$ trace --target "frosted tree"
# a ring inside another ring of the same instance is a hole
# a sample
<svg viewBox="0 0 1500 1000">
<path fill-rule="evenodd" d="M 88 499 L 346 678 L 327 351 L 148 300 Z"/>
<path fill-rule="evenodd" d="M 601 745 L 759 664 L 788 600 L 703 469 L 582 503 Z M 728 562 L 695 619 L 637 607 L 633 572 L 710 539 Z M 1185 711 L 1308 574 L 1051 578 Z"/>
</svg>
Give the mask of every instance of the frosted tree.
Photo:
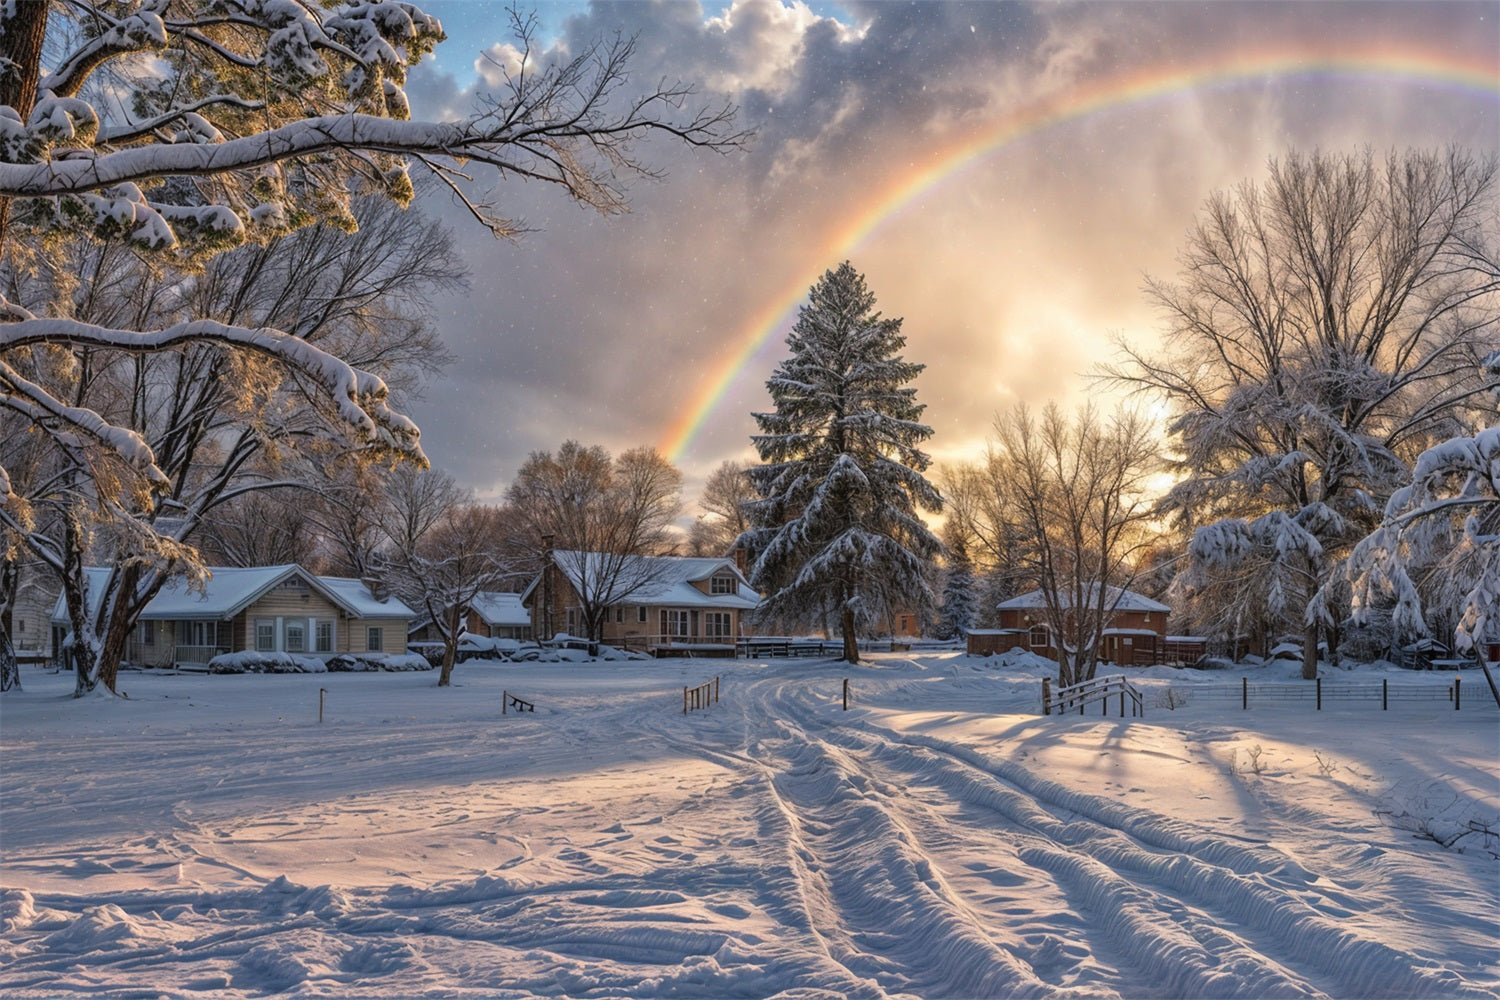
<svg viewBox="0 0 1500 1000">
<path fill-rule="evenodd" d="M 746 507 L 752 526 L 743 539 L 753 559 L 749 579 L 766 596 L 758 614 L 767 619 L 813 625 L 830 609 L 843 638 L 843 660 L 858 663 L 858 630 L 898 609 L 923 615 L 933 604 L 926 568 L 943 548 L 921 519 L 920 511 L 941 512 L 943 498 L 922 475 L 931 462 L 917 446 L 932 435 L 932 428 L 919 422 L 924 408 L 910 384 L 926 366 L 905 361 L 898 352 L 905 346 L 900 320 L 881 317 L 863 277 L 846 261 L 816 282 L 787 340 L 790 353 L 766 383 L 776 411 L 752 414 L 761 432 L 751 438 L 763 462 L 749 469 L 759 498 Z"/>
<path fill-rule="evenodd" d="M 1315 677 L 1320 630 L 1344 617 L 1332 581 L 1355 541 L 1374 527 L 1388 498 L 1409 478 L 1411 464 L 1424 448 L 1465 431 L 1485 404 L 1478 362 L 1500 343 L 1500 273 L 1495 250 L 1496 161 L 1452 150 L 1394 153 L 1378 164 L 1370 154 L 1291 154 L 1270 163 L 1267 180 L 1213 195 L 1186 239 L 1179 282 L 1148 281 L 1148 293 L 1167 315 L 1166 350 L 1155 356 L 1125 347 L 1126 361 L 1110 370 L 1116 380 L 1163 397 L 1173 412 L 1169 428 L 1181 476 L 1162 508 L 1195 530 L 1191 573 L 1254 575 L 1267 585 L 1240 592 L 1301 624 L 1304 634 L 1304 677 Z"/>
<path fill-rule="evenodd" d="M 1458 610 L 1456 634 L 1458 648 L 1479 652 L 1476 644 L 1500 638 L 1500 420 L 1470 436 L 1455 437 L 1425 450 L 1416 460 L 1411 482 L 1391 495 L 1381 524 L 1354 549 L 1347 571 L 1363 610 L 1392 605 L 1395 625 L 1409 634 L 1428 634 L 1424 605 L 1435 602 Z M 1500 350 L 1487 356 L 1484 365 L 1496 396 L 1500 398 Z"/>
<path fill-rule="evenodd" d="M 975 582 L 972 565 L 967 555 L 966 547 L 960 543 L 949 547 L 950 557 L 943 589 L 941 610 L 935 630 L 936 637 L 944 639 L 964 638 L 974 625 L 976 614 L 976 603 Z"/>
<path fill-rule="evenodd" d="M 109 675 L 118 656 L 100 642 L 100 630 L 116 637 L 141 593 L 115 573 L 92 621 L 82 583 L 84 554 L 99 528 L 128 539 L 132 565 L 201 576 L 197 552 L 141 512 L 166 503 L 173 484 L 155 447 L 140 432 L 51 389 L 39 371 L 67 377 L 71 357 L 96 349 L 144 357 L 206 348 L 227 358 L 226 369 L 249 365 L 317 401 L 328 436 L 374 460 L 422 459 L 416 427 L 390 405 L 388 385 L 376 374 L 285 329 L 194 315 L 166 320 L 148 302 L 103 323 L 81 319 L 73 276 L 47 266 L 61 242 L 78 236 L 124 246 L 160 267 L 187 271 L 239 244 L 261 242 L 322 219 L 353 227 L 350 199 L 366 193 L 404 204 L 412 197 L 412 168 L 435 178 L 498 236 L 515 237 L 525 225 L 500 213 L 468 180 L 476 168 L 502 180 L 526 179 L 553 185 L 570 199 L 608 214 L 625 209 L 625 179 L 652 174 L 635 152 L 635 141 L 652 134 L 719 151 L 740 144 L 729 107 L 690 107 L 691 87 L 668 82 L 632 95 L 625 90 L 633 41 L 617 37 L 553 59 L 533 51 L 534 19 L 516 16 L 519 63 L 493 96 L 464 120 L 412 122 L 403 88 L 406 72 L 444 38 L 439 23 L 409 3 L 328 4 L 206 0 L 0 4 L 0 410 L 13 424 L 48 437 L 53 453 L 41 488 L 18 491 L 8 466 L 0 466 L 0 500 L 10 539 L 20 535 L 62 577 L 74 630 L 80 693 Z M 75 498 L 68 508 L 39 512 L 30 498 L 39 494 Z M 53 514 L 60 522 L 49 536 L 34 527 Z"/>
</svg>

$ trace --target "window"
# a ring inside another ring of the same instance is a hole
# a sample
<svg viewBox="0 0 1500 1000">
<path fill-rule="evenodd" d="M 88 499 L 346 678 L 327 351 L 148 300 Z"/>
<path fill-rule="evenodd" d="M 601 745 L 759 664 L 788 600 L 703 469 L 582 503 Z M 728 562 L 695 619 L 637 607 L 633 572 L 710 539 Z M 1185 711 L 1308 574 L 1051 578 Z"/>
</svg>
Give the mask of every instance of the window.
<svg viewBox="0 0 1500 1000">
<path fill-rule="evenodd" d="M 576 635 L 580 634 L 582 630 L 580 626 L 581 616 L 580 609 L 576 607 L 569 607 L 566 611 L 566 621 L 565 630 L 570 635 Z"/>
<path fill-rule="evenodd" d="M 141 621 L 138 626 L 139 642 L 144 645 L 150 646 L 155 645 L 155 621 Z"/>
<path fill-rule="evenodd" d="M 298 621 L 288 621 L 285 627 L 285 651 L 293 653 L 301 653 L 306 651 L 306 626 L 304 622 Z"/>
<path fill-rule="evenodd" d="M 727 638 L 732 635 L 731 614 L 726 612 L 707 612 L 704 616 L 704 635 L 708 638 Z"/>
<path fill-rule="evenodd" d="M 624 610 L 623 606 L 617 606 L 615 609 L 615 622 L 619 624 L 624 622 Z"/>
<path fill-rule="evenodd" d="M 662 632 L 665 637 L 685 639 L 690 636 L 689 627 L 689 614 L 686 610 L 668 609 L 661 612 L 661 620 Z"/>
<path fill-rule="evenodd" d="M 321 653 L 333 651 L 333 625 L 331 621 L 322 620 L 315 623 L 315 651 Z"/>
<path fill-rule="evenodd" d="M 710 589 L 710 593 L 714 595 L 724 595 L 736 593 L 736 580 L 731 576 L 717 575 L 711 578 Z"/>
<path fill-rule="evenodd" d="M 255 650 L 264 652 L 276 650 L 276 630 L 274 620 L 258 619 L 255 623 Z"/>
<path fill-rule="evenodd" d="M 1029 643 L 1032 648 L 1045 648 L 1050 646 L 1050 633 L 1045 625 L 1035 625 L 1030 628 L 1029 633 Z"/>
<path fill-rule="evenodd" d="M 648 622 L 648 610 L 644 605 L 637 608 L 637 623 L 644 624 Z"/>
<path fill-rule="evenodd" d="M 383 652 L 383 629 L 380 627 L 367 627 L 367 651 L 374 652 Z"/>
</svg>

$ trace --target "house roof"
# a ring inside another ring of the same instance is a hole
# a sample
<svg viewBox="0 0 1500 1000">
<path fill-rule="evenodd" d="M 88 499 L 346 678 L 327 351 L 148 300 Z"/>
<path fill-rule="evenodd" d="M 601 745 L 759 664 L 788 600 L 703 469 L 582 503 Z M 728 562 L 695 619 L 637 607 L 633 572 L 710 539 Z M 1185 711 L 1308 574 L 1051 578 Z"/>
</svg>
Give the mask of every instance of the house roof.
<svg viewBox="0 0 1500 1000">
<path fill-rule="evenodd" d="M 364 584 L 357 580 L 314 576 L 296 564 L 266 567 L 209 567 L 210 580 L 201 591 L 192 588 L 187 580 L 179 577 L 167 582 L 141 613 L 141 620 L 211 619 L 222 620 L 237 615 L 286 579 L 299 578 L 353 617 L 411 618 L 414 613 L 399 600 L 376 601 Z M 96 617 L 111 570 L 103 567 L 91 567 L 86 570 L 89 590 L 89 614 Z M 61 594 L 53 608 L 52 621 L 67 623 L 66 600 Z"/>
<path fill-rule="evenodd" d="M 1113 611 L 1170 612 L 1170 607 L 1134 592 L 1110 586 L 1106 590 L 1106 600 L 1114 603 Z M 1043 609 L 1047 606 L 1042 590 L 1036 590 L 997 604 L 998 610 L 1028 610 Z M 1089 592 L 1091 602 L 1096 592 L 1096 585 L 1090 585 Z M 1065 607 L 1070 597 L 1066 593 L 1061 596 Z"/>
<path fill-rule="evenodd" d="M 530 617 L 521 600 L 522 595 L 517 593 L 480 591 L 470 603 L 470 607 L 487 625 L 494 626 L 525 627 L 530 625 Z"/>
<path fill-rule="evenodd" d="M 644 556 L 626 556 L 630 567 L 628 574 L 644 580 L 611 603 L 684 607 L 727 608 L 745 610 L 754 609 L 760 602 L 760 596 L 750 586 L 731 559 L 706 557 Z M 578 591 L 582 578 L 599 576 L 601 559 L 608 558 L 598 553 L 559 549 L 553 555 L 554 562 L 573 588 Z M 726 574 L 735 578 L 735 593 L 713 595 L 699 590 L 693 583 Z M 523 601 L 528 599 L 540 582 L 540 573 L 521 596 Z"/>
</svg>

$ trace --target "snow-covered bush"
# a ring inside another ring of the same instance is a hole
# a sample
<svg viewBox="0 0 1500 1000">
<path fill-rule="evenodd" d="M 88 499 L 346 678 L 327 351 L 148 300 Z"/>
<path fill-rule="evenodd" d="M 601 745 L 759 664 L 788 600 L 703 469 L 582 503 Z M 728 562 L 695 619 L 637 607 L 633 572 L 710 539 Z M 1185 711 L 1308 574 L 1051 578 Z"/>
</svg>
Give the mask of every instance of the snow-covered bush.
<svg viewBox="0 0 1500 1000">
<path fill-rule="evenodd" d="M 240 651 L 216 655 L 209 661 L 208 672 L 214 674 L 277 673 L 325 673 L 328 668 L 318 657 L 300 656 L 283 652 Z"/>
<path fill-rule="evenodd" d="M 434 669 L 434 665 L 424 656 L 418 653 L 396 654 L 372 653 L 341 653 L 328 660 L 326 669 L 333 672 L 396 671 L 413 671 Z"/>
</svg>

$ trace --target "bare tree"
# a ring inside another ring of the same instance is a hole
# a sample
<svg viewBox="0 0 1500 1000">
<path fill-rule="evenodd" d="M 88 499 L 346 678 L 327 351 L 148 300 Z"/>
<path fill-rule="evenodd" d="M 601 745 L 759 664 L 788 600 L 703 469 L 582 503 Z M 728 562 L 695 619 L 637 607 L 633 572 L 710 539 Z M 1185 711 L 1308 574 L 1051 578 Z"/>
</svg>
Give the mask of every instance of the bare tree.
<svg viewBox="0 0 1500 1000">
<path fill-rule="evenodd" d="M 592 640 L 601 638 L 605 611 L 658 580 L 661 565 L 638 556 L 655 555 L 670 547 L 672 523 L 680 510 L 681 473 L 652 448 L 630 449 L 614 460 L 605 449 L 568 440 L 554 453 L 532 452 L 506 494 L 516 549 L 531 552 L 534 566 L 552 558 L 573 582 L 583 622 Z M 544 610 L 543 631 L 558 624 L 546 622 Z M 543 542 L 545 538 L 553 539 L 552 549 Z"/>
<path fill-rule="evenodd" d="M 1180 478 L 1162 508 L 1200 532 L 1193 545 L 1193 573 L 1269 571 L 1273 587 L 1245 590 L 1247 598 L 1303 618 L 1305 677 L 1315 677 L 1320 625 L 1334 625 L 1344 614 L 1326 587 L 1354 542 L 1372 528 L 1387 497 L 1407 479 L 1415 456 L 1432 443 L 1470 430 L 1485 402 L 1478 362 L 1500 343 L 1500 270 L 1495 251 L 1496 160 L 1454 150 L 1394 153 L 1378 164 L 1370 153 L 1291 155 L 1270 162 L 1267 180 L 1213 195 L 1186 240 L 1178 283 L 1150 280 L 1146 291 L 1168 317 L 1167 350 L 1156 356 L 1125 346 L 1125 362 L 1108 370 L 1114 380 L 1163 397 L 1172 408 L 1171 430 Z"/>
<path fill-rule="evenodd" d="M 1107 418 L 1087 407 L 1070 420 L 1056 405 L 1049 405 L 1038 420 L 1022 405 L 997 417 L 986 461 L 988 523 L 1002 530 L 1018 547 L 1015 553 L 1018 578 L 1041 592 L 1047 622 L 1059 654 L 1059 684 L 1068 685 L 1093 678 L 1103 635 L 1123 590 L 1133 582 L 1136 557 L 1152 538 L 1147 526 L 1153 510 L 1148 481 L 1161 464 L 1152 427 L 1140 414 L 1125 409 Z"/>
<path fill-rule="evenodd" d="M 708 477 L 699 503 L 702 513 L 697 516 L 689 531 L 688 546 L 692 555 L 721 557 L 728 553 L 740 537 L 750 527 L 743 505 L 758 498 L 748 474 L 748 464 L 737 460 L 727 460 L 719 465 Z"/>
</svg>

